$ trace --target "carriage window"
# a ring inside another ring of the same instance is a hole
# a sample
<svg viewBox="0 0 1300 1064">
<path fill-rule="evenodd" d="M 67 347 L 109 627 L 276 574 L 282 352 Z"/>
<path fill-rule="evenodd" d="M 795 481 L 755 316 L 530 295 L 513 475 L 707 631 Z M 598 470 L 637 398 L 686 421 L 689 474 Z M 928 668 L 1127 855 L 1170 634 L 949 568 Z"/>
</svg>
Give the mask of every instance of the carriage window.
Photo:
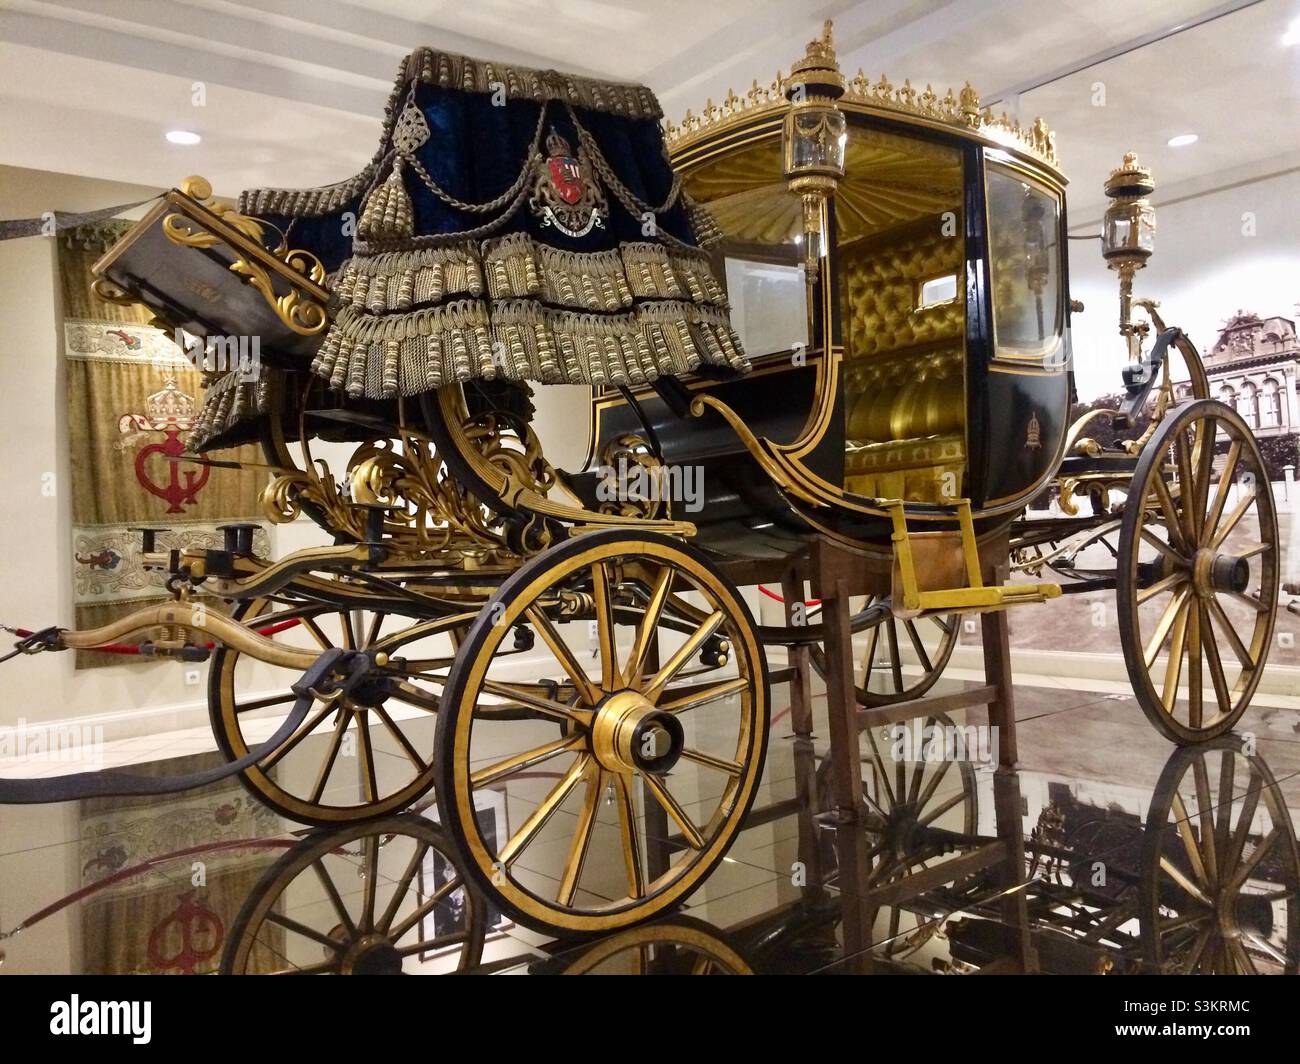
<svg viewBox="0 0 1300 1064">
<path fill-rule="evenodd" d="M 866 497 L 944 503 L 961 496 L 966 458 L 965 419 L 965 302 L 964 175 L 961 151 L 943 143 L 870 127 L 851 119 L 846 155 L 846 175 L 836 194 L 838 292 L 844 349 L 845 489 Z"/>
<path fill-rule="evenodd" d="M 995 334 L 998 353 L 1025 356 L 1039 356 L 1054 344 L 1061 331 L 1059 206 L 1057 198 L 1039 184 L 990 162 L 987 169 L 988 216 Z"/>
<path fill-rule="evenodd" d="M 808 345 L 806 282 L 799 264 L 768 256 L 766 261 L 727 253 L 725 260 L 725 281 L 731 309 L 731 319 L 746 352 L 752 357 L 793 349 L 798 344 Z"/>
<path fill-rule="evenodd" d="M 958 291 L 957 276 L 954 272 L 922 282 L 920 286 L 917 307 L 922 308 L 953 302 L 957 299 Z"/>
</svg>

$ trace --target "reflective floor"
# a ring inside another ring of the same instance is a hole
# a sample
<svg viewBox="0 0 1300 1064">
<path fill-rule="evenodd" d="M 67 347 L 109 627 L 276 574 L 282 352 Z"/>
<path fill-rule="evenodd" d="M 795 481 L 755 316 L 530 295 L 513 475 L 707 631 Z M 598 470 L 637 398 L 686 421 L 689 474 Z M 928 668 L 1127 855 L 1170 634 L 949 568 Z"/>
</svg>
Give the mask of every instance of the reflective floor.
<svg viewBox="0 0 1300 1064">
<path fill-rule="evenodd" d="M 1251 707 L 1233 738 L 1182 752 L 1158 737 L 1129 695 L 1022 684 L 1015 689 L 1020 769 L 1000 772 L 982 709 L 863 732 L 858 753 L 866 800 L 858 823 L 841 824 L 830 811 L 826 700 L 814 681 L 812 733 L 792 734 L 789 685 L 774 684 L 771 739 L 755 808 L 723 861 L 680 909 L 650 925 L 584 941 L 565 940 L 514 922 L 468 883 L 431 800 L 385 820 L 338 830 L 307 830 L 265 809 L 235 781 L 176 796 L 0 808 L 0 973 L 254 972 L 451 973 L 965 973 L 983 970 L 1097 973 L 1204 971 L 1280 973 L 1300 964 L 1300 870 L 1291 805 L 1300 806 L 1300 712 L 1278 697 Z M 541 884 L 562 878 L 580 802 L 559 808 L 521 860 Z M 502 833 L 517 830 L 555 782 L 540 770 L 500 781 L 500 802 L 482 811 Z M 682 847 L 681 835 L 640 799 L 634 805 L 647 875 L 670 867 Z M 160 741 L 142 760 L 168 775 L 217 761 L 192 737 Z M 598 900 L 603 881 L 622 886 L 624 869 L 617 846 L 591 849 L 580 889 Z M 676 794 L 691 794 L 707 809 L 721 784 L 708 766 L 681 761 L 674 767 Z M 596 830 L 617 819 L 611 795 L 595 813 Z M 945 678 L 933 693 L 961 690 L 969 681 Z"/>
</svg>

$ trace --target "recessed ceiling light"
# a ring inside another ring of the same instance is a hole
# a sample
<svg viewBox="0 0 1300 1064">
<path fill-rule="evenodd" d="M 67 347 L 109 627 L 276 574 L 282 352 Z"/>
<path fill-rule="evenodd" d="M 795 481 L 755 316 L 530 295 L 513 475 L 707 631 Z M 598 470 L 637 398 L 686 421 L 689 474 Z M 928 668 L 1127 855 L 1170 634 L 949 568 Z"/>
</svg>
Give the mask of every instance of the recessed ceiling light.
<svg viewBox="0 0 1300 1064">
<path fill-rule="evenodd" d="M 1198 141 L 1198 135 L 1193 133 L 1188 133 L 1174 136 L 1170 138 L 1167 143 L 1169 147 L 1180 147 L 1190 145 Z"/>
<path fill-rule="evenodd" d="M 1300 17 L 1291 22 L 1286 32 L 1281 39 L 1284 46 L 1292 46 L 1300 43 Z"/>
<path fill-rule="evenodd" d="M 165 134 L 166 140 L 173 144 L 190 146 L 195 145 L 201 142 L 201 136 L 195 132 L 184 130 L 170 130 Z"/>
</svg>

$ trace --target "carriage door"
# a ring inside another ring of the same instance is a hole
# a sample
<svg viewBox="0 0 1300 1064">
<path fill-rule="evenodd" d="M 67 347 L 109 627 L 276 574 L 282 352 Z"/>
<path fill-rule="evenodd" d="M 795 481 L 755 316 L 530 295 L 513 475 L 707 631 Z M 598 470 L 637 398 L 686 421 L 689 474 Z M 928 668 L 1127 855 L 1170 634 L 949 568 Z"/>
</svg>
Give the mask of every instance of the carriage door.
<svg viewBox="0 0 1300 1064">
<path fill-rule="evenodd" d="M 993 322 L 993 349 L 986 370 L 984 402 L 975 404 L 984 422 L 982 437 L 985 441 L 983 508 L 1015 507 L 1035 494 L 1057 467 L 1068 424 L 1070 352 L 1064 328 L 1064 264 L 1062 198 L 1060 191 L 1009 161 L 995 161 L 988 152 L 985 173 L 990 299 Z"/>
<path fill-rule="evenodd" d="M 968 448 L 965 413 L 966 256 L 963 152 L 952 144 L 869 126 L 858 116 L 852 116 L 846 155 L 846 175 L 836 191 L 836 275 L 843 352 L 845 488 L 856 495 L 933 503 L 950 502 L 963 494 Z"/>
</svg>

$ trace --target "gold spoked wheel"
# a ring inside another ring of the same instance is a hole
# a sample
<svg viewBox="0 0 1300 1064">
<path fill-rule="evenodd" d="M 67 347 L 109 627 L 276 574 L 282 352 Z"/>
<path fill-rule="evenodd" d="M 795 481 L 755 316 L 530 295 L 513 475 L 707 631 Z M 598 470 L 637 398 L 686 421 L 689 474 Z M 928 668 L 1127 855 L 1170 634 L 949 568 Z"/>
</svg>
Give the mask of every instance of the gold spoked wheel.
<svg viewBox="0 0 1300 1064">
<path fill-rule="evenodd" d="M 958 636 L 958 617 L 953 614 L 935 614 L 907 619 L 898 619 L 890 615 L 865 629 L 865 641 L 855 663 L 854 682 L 858 704 L 865 706 L 887 705 L 911 700 L 922 696 L 937 682 L 952 655 Z M 813 666 L 824 680 L 827 672 L 825 653 L 820 645 L 810 647 Z M 866 610 L 881 602 L 877 596 L 867 599 Z M 917 674 L 906 655 L 910 652 L 921 672 Z M 859 643 L 864 639 L 854 632 Z"/>
<path fill-rule="evenodd" d="M 486 931 L 486 907 L 482 898 L 467 888 L 444 832 L 423 816 L 409 814 L 310 834 L 269 868 L 242 906 L 227 937 L 220 970 L 224 974 L 394 974 L 417 970 L 434 974 L 464 971 L 479 964 Z"/>
<path fill-rule="evenodd" d="M 753 969 L 717 930 L 702 922 L 679 918 L 631 929 L 601 938 L 595 945 L 583 949 L 575 959 L 567 960 L 557 969 L 561 975 L 753 975 Z"/>
<path fill-rule="evenodd" d="M 467 857 L 469 871 L 485 894 L 524 923 L 550 931 L 583 933 L 616 930 L 648 919 L 687 897 L 721 861 L 752 803 L 761 772 L 767 738 L 769 697 L 765 665 L 750 613 L 738 593 L 696 550 L 665 537 L 613 530 L 579 535 L 531 560 L 501 586 L 470 629 L 451 672 L 438 717 L 436 769 L 441 817 Z M 504 637 L 519 622 L 533 628 L 536 652 L 523 668 L 497 655 Z"/>
<path fill-rule="evenodd" d="M 286 817 L 309 824 L 335 825 L 399 812 L 427 792 L 435 780 L 432 766 L 437 698 L 454 654 L 454 641 L 474 614 L 424 622 L 374 609 L 288 604 L 262 597 L 241 605 L 234 616 L 278 641 L 319 651 L 336 647 L 387 653 L 391 659 L 385 671 L 401 684 L 384 689 L 373 686 L 336 704 L 317 701 L 296 733 L 257 765 L 241 774 L 242 782 L 263 802 Z M 290 687 L 302 674 L 249 659 L 247 655 L 222 647 L 215 650 L 209 672 L 209 707 L 213 729 L 222 750 L 231 760 L 244 755 L 282 722 L 295 700 Z"/>
<path fill-rule="evenodd" d="M 1198 400 L 1171 411 L 1143 451 L 1132 480 L 1121 528 L 1117 589 L 1118 620 L 1129 675 L 1142 710 L 1161 732 L 1176 742 L 1199 742 L 1228 732 L 1244 712 L 1260 680 L 1271 641 L 1278 595 L 1278 537 L 1275 507 L 1265 466 L 1251 431 L 1237 413 L 1218 401 Z"/>
<path fill-rule="evenodd" d="M 1259 757 L 1246 755 L 1236 737 L 1227 735 L 1207 745 L 1177 750 L 1165 769 L 1153 796 L 1143 841 L 1140 913 L 1144 961 L 1157 970 L 1184 973 L 1253 974 L 1295 974 L 1300 966 L 1300 853 L 1285 799 L 1267 766 Z"/>
</svg>

